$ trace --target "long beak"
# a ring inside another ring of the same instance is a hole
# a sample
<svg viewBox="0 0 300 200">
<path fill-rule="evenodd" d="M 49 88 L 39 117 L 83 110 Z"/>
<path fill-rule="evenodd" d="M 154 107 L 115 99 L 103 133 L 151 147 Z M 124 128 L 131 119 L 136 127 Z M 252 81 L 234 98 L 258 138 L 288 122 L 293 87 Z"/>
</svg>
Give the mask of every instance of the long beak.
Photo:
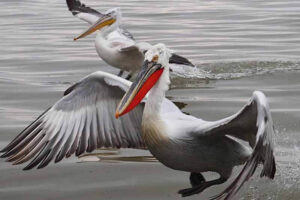
<svg viewBox="0 0 300 200">
<path fill-rule="evenodd" d="M 91 34 L 96 31 L 99 30 L 104 27 L 108 25 L 110 25 L 114 23 L 115 23 L 116 19 L 115 19 L 108 15 L 105 15 L 102 17 L 94 24 L 87 30 L 79 36 L 73 39 L 76 40 L 77 40 Z"/>
<path fill-rule="evenodd" d="M 161 65 L 155 62 L 150 62 L 146 60 L 143 65 L 142 69 L 137 77 L 136 81 L 132 83 L 131 87 L 129 89 L 125 94 L 119 104 L 116 111 L 115 116 L 117 118 L 127 113 L 133 109 L 141 102 L 144 97 L 148 92 L 155 84 L 159 79 L 164 69 Z"/>
</svg>

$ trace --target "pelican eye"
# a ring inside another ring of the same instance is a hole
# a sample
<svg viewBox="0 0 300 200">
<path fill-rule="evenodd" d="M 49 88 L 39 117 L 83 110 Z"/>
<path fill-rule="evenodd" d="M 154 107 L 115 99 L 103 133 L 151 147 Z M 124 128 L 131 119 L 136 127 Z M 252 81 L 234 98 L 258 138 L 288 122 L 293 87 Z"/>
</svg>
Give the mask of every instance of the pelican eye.
<svg viewBox="0 0 300 200">
<path fill-rule="evenodd" d="M 160 56 L 156 55 L 152 58 L 152 62 L 157 62 L 159 57 Z"/>
</svg>

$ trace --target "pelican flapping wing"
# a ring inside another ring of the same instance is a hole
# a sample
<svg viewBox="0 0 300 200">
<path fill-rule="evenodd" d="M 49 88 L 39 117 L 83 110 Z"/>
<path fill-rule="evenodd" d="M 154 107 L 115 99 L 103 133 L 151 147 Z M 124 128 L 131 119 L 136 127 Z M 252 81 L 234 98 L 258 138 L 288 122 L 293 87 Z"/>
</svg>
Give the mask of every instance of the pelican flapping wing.
<svg viewBox="0 0 300 200">
<path fill-rule="evenodd" d="M 85 152 L 90 152 L 101 147 L 128 148 L 146 148 L 140 133 L 142 116 L 144 105 L 140 104 L 136 110 L 120 119 L 115 119 L 115 111 L 119 102 L 131 83 L 119 77 L 103 72 L 95 72 L 72 86 L 65 92 L 65 96 L 45 112 L 22 132 L 9 144 L 1 151 L 5 153 L 0 157 L 7 157 L 7 161 L 12 162 L 15 164 L 20 164 L 32 160 L 24 169 L 30 169 L 38 165 L 38 169 L 47 166 L 55 157 L 55 162 L 60 162 L 64 157 L 68 157 L 75 153 L 78 156 Z"/>
<path fill-rule="evenodd" d="M 252 147 L 253 151 L 250 157 L 239 174 L 231 184 L 220 194 L 211 199 L 222 199 L 225 195 L 225 199 L 231 199 L 248 179 L 252 176 L 259 163 L 263 163 L 263 168 L 260 177 L 266 176 L 273 179 L 276 171 L 275 161 L 273 153 L 274 150 L 273 139 L 274 132 L 272 119 L 267 100 L 264 94 L 258 91 L 255 91 L 250 101 L 244 108 L 234 115 L 230 117 L 214 122 L 206 127 L 200 127 L 199 130 L 194 131 L 201 137 L 207 136 L 212 137 L 225 136 L 234 137 L 246 141 Z"/>
</svg>

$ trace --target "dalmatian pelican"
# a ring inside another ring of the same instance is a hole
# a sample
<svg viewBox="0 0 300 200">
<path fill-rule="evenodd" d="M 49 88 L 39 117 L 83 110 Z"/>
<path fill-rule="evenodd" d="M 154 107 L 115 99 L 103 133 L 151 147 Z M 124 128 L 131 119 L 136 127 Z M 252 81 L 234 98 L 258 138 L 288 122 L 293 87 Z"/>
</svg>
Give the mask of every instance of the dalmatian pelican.
<svg viewBox="0 0 300 200">
<path fill-rule="evenodd" d="M 98 30 L 95 42 L 96 50 L 100 58 L 101 58 L 107 63 L 112 66 L 120 69 L 119 76 L 123 76 L 124 71 L 130 72 L 126 79 L 130 79 L 132 75 L 139 71 L 144 59 L 144 54 L 152 45 L 146 42 L 137 42 L 129 31 L 122 26 L 122 14 L 120 8 L 115 8 L 109 9 L 105 12 L 103 14 L 83 4 L 78 0 L 66 0 L 69 9 L 73 15 L 91 24 L 90 28 L 79 36 L 73 39 L 77 40 L 86 36 Z M 179 64 L 183 66 L 187 66 L 194 67 L 194 65 L 187 59 L 172 52 L 172 56 L 169 58 L 169 62 L 173 64 Z"/>
</svg>

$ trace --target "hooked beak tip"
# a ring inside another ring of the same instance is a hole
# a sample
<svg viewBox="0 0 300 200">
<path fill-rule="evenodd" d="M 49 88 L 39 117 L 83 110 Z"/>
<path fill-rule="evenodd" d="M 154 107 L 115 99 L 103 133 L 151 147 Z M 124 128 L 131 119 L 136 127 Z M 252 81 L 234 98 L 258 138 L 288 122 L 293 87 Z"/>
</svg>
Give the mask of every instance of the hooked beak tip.
<svg viewBox="0 0 300 200">
<path fill-rule="evenodd" d="M 118 119 L 120 115 L 119 111 L 118 113 L 117 111 L 115 114 L 116 119 Z"/>
</svg>

